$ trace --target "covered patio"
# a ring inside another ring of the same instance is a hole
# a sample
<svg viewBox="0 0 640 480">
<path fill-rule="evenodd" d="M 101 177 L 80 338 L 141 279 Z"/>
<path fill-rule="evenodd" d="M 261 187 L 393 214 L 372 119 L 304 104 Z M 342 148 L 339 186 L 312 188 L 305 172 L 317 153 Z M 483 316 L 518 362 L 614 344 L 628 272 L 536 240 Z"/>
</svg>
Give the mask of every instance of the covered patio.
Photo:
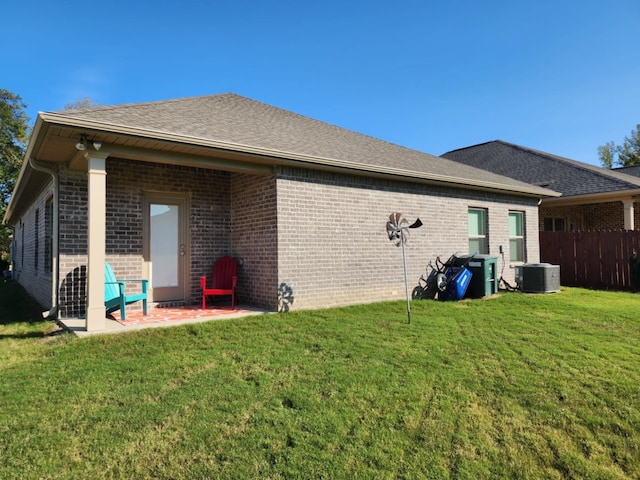
<svg viewBox="0 0 640 480">
<path fill-rule="evenodd" d="M 150 307 L 147 315 L 143 315 L 142 310 L 127 312 L 126 321 L 121 320 L 119 312 L 115 312 L 112 317 L 105 319 L 105 328 L 101 330 L 86 330 L 86 318 L 66 318 L 58 320 L 58 324 L 64 329 L 80 337 L 102 334 L 115 334 L 151 328 L 171 327 L 175 326 L 221 320 L 229 320 L 254 315 L 260 315 L 273 312 L 244 305 L 240 305 L 233 309 L 227 308 L 211 308 L 203 309 L 197 306 L 171 307 Z"/>
</svg>

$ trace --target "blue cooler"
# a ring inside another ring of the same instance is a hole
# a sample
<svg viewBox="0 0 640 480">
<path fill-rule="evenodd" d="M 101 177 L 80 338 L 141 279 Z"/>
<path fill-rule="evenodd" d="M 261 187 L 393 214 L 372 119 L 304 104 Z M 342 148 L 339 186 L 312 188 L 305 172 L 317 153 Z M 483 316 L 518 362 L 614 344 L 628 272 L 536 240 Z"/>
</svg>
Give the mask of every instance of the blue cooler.
<svg viewBox="0 0 640 480">
<path fill-rule="evenodd" d="M 471 271 L 464 267 L 449 267 L 445 272 L 448 282 L 446 289 L 442 292 L 440 292 L 438 298 L 443 301 L 454 300 L 459 300 L 463 298 L 470 283 L 472 275 Z"/>
</svg>

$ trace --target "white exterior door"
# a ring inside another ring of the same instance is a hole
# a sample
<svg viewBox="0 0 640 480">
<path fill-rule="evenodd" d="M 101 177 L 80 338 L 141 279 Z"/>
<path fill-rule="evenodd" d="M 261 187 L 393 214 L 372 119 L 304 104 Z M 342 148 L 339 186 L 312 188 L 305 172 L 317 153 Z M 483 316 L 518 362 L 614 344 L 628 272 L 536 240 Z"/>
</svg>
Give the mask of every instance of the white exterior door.
<svg viewBox="0 0 640 480">
<path fill-rule="evenodd" d="M 145 198 L 145 251 L 147 275 L 150 281 L 151 297 L 153 302 L 174 301 L 183 301 L 186 297 L 185 287 L 186 283 L 188 262 L 188 253 L 186 217 L 187 201 L 183 198 L 164 198 L 155 196 Z"/>
</svg>

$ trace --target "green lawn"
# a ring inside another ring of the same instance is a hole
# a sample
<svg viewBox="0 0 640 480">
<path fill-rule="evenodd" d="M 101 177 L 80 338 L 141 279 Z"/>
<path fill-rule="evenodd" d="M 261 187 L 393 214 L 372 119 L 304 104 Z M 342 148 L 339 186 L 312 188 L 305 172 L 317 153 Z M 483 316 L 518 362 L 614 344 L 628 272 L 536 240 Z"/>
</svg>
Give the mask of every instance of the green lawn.
<svg viewBox="0 0 640 480">
<path fill-rule="evenodd" d="M 570 289 L 550 295 L 500 294 L 498 298 L 447 303 L 426 300 L 412 302 L 412 323 L 407 325 L 404 301 L 348 308 L 288 313 L 81 339 L 68 334 L 48 336 L 52 323 L 42 322 L 30 308 L 19 309 L 15 301 L 25 302 L 14 283 L 0 283 L 0 479 L 175 478 L 324 478 L 329 479 L 408 478 L 607 479 L 640 478 L 640 295 Z"/>
</svg>

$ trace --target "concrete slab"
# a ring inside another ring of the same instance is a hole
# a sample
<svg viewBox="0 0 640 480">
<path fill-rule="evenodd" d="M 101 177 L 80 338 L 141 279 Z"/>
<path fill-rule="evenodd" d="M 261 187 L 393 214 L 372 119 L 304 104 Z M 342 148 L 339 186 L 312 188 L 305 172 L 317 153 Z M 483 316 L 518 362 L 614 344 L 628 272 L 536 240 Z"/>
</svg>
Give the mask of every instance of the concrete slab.
<svg viewBox="0 0 640 480">
<path fill-rule="evenodd" d="M 88 332 L 86 328 L 86 320 L 82 318 L 75 318 L 57 319 L 58 324 L 66 330 L 80 337 L 85 337 L 94 335 L 115 334 L 151 328 L 162 328 L 213 321 L 228 320 L 245 317 L 273 313 L 265 310 L 240 306 L 233 310 L 219 309 L 210 309 L 204 310 L 191 307 L 179 308 L 163 308 L 151 309 L 148 316 L 143 316 L 141 312 L 127 313 L 127 321 L 121 321 L 117 315 L 113 319 L 105 318 L 105 329 Z"/>
</svg>

